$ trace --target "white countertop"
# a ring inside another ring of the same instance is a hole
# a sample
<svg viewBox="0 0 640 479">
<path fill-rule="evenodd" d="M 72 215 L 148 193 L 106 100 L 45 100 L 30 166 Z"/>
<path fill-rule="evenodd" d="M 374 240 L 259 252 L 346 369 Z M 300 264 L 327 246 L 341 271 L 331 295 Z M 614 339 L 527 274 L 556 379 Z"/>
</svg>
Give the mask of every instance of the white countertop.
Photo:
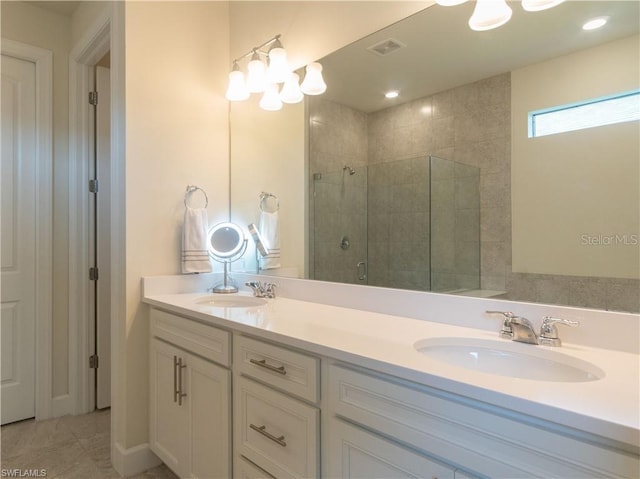
<svg viewBox="0 0 640 479">
<path fill-rule="evenodd" d="M 414 348 L 414 343 L 425 338 L 456 337 L 498 340 L 497 332 L 488 331 L 302 301 L 282 297 L 267 300 L 267 305 L 251 308 L 223 308 L 197 304 L 195 300 L 207 294 L 203 293 L 187 294 L 151 294 L 144 297 L 144 302 L 158 308 L 188 316 L 207 323 L 276 341 L 320 355 L 349 362 L 405 379 L 539 418 L 627 444 L 637 451 L 640 446 L 640 355 L 566 343 L 553 350 L 594 364 L 605 372 L 605 378 L 586 382 L 548 382 L 507 377 L 473 371 L 430 359 Z M 522 348 L 542 348 L 538 346 L 522 344 Z"/>
</svg>

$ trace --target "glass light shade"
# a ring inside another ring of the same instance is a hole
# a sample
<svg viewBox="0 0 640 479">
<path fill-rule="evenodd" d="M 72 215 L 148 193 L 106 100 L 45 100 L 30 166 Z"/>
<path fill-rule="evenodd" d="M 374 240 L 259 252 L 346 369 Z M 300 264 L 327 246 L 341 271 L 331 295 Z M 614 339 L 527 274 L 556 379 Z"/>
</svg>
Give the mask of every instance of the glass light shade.
<svg viewBox="0 0 640 479">
<path fill-rule="evenodd" d="M 302 101 L 304 96 L 300 88 L 299 83 L 299 76 L 295 73 L 289 73 L 289 74 L 283 85 L 280 95 L 281 100 L 285 103 L 293 104 Z"/>
<path fill-rule="evenodd" d="M 471 29 L 477 31 L 483 31 L 493 29 L 505 24 L 509 21 L 512 15 L 512 10 L 507 4 L 505 0 L 477 0 L 475 9 L 468 23 Z"/>
<path fill-rule="evenodd" d="M 281 110 L 283 105 L 280 97 L 277 84 L 271 83 L 267 85 L 259 104 L 262 109 L 269 111 L 276 111 Z"/>
<path fill-rule="evenodd" d="M 276 46 L 269 51 L 269 66 L 267 72 L 268 81 L 275 83 L 281 83 L 285 82 L 290 72 L 290 69 L 287 60 L 286 50 L 280 46 Z M 278 41 L 275 45 L 279 45 Z"/>
<path fill-rule="evenodd" d="M 260 58 L 258 53 L 254 53 L 251 60 L 248 64 L 247 89 L 252 93 L 259 93 L 265 91 L 267 80 L 265 66 L 264 62 Z"/>
<path fill-rule="evenodd" d="M 524 10 L 533 12 L 535 11 L 539 11 L 552 8 L 564 2 L 564 0 L 522 0 L 522 6 Z"/>
<path fill-rule="evenodd" d="M 468 0 L 436 0 L 436 3 L 442 6 L 452 6 L 459 5 L 466 2 Z"/>
<path fill-rule="evenodd" d="M 226 92 L 226 98 L 230 101 L 241 101 L 245 100 L 249 98 L 250 94 L 246 86 L 244 75 L 238 68 L 236 71 L 235 66 L 233 71 L 229 73 L 229 81 L 228 88 Z"/>
<path fill-rule="evenodd" d="M 327 87 L 322 76 L 322 64 L 314 62 L 306 66 L 306 74 L 301 86 L 301 91 L 307 95 L 319 95 L 325 92 Z"/>
</svg>

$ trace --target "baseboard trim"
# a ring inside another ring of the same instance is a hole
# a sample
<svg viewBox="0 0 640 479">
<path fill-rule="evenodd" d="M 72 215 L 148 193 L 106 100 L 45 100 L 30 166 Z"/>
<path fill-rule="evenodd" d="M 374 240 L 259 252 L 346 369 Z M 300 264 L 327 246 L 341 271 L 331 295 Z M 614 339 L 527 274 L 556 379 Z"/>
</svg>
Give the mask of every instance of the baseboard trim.
<svg viewBox="0 0 640 479">
<path fill-rule="evenodd" d="M 160 459 L 152 452 L 148 443 L 145 443 L 126 449 L 116 442 L 113 446 L 112 453 L 112 460 L 113 466 L 122 477 L 127 477 L 134 476 L 161 464 Z"/>
</svg>

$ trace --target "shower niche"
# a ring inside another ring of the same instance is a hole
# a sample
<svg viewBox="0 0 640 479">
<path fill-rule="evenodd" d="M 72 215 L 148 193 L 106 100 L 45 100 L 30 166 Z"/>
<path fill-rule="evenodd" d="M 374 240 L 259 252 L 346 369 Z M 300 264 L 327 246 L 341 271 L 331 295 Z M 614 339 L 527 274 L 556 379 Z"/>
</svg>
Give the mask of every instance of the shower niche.
<svg viewBox="0 0 640 479">
<path fill-rule="evenodd" d="M 365 166 L 344 165 L 310 173 L 310 246 L 309 265 L 310 277 L 319 280 L 438 292 L 467 292 L 480 289 L 480 168 L 434 156 L 421 156 L 413 158 L 365 164 Z"/>
</svg>

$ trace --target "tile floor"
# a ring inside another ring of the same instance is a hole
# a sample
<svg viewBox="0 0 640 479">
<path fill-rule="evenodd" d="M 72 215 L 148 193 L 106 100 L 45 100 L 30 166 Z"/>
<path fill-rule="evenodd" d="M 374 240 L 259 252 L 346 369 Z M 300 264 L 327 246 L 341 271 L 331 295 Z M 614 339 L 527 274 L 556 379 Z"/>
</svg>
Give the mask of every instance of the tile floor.
<svg viewBox="0 0 640 479">
<path fill-rule="evenodd" d="M 110 413 L 109 409 L 79 416 L 68 416 L 42 421 L 27 420 L 3 426 L 0 431 L 1 455 L 1 465 L 3 478 L 6 470 L 46 470 L 46 479 L 116 479 L 121 477 L 110 464 Z M 178 479 L 166 466 L 162 465 L 133 477 L 137 479 Z"/>
</svg>

